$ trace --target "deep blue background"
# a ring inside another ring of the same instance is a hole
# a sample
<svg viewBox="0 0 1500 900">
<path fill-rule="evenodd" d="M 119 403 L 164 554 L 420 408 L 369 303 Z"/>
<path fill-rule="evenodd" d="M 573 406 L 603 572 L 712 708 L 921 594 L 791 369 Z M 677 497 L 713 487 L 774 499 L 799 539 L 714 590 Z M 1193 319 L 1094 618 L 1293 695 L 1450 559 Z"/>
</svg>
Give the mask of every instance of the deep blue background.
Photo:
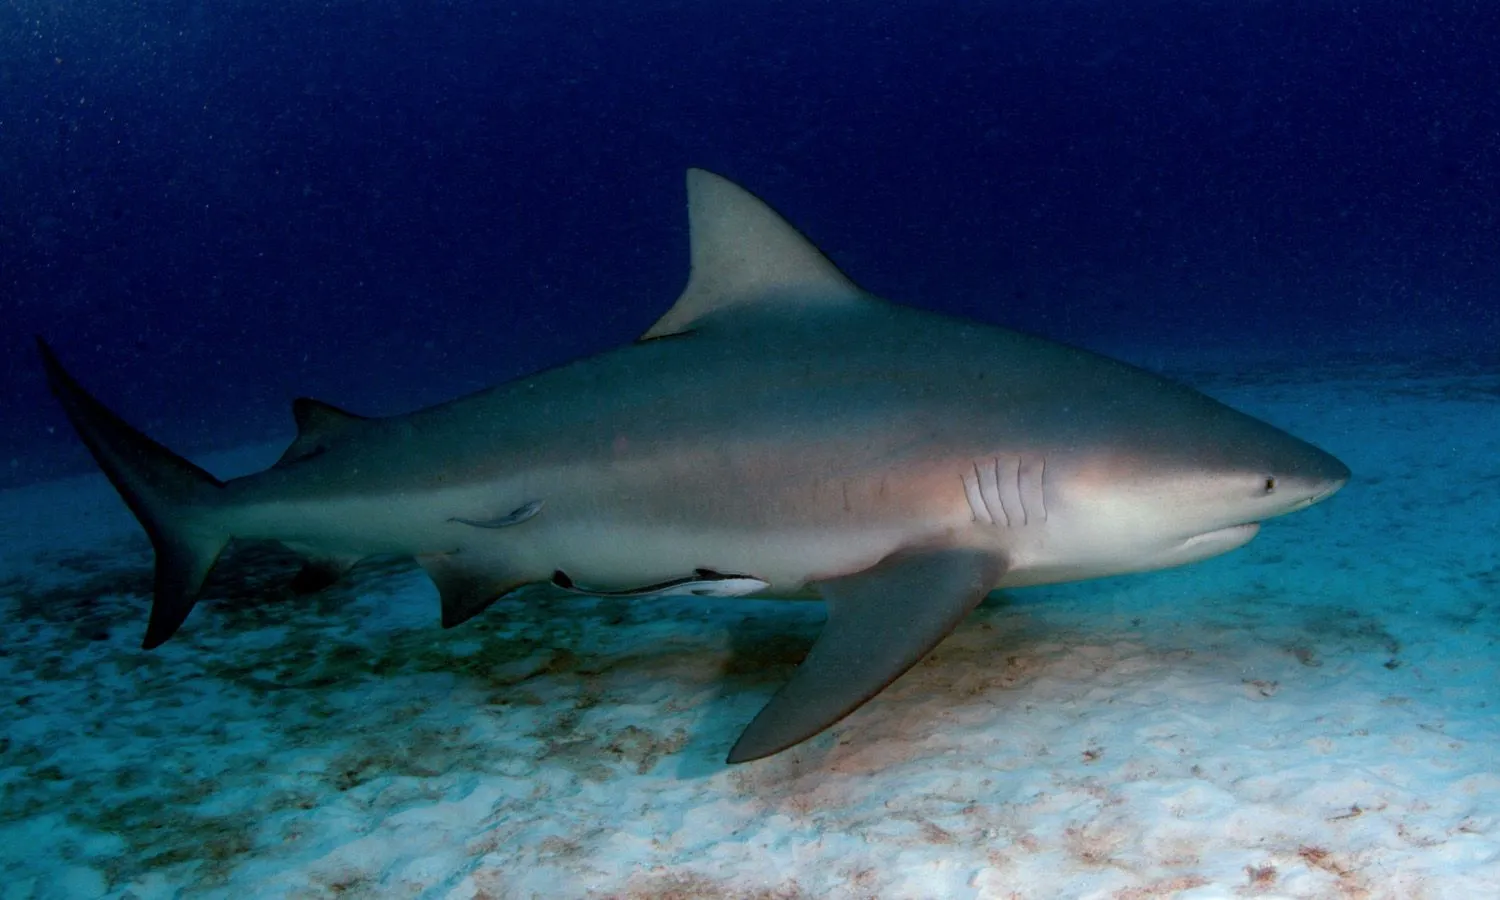
<svg viewBox="0 0 1500 900">
<path fill-rule="evenodd" d="M 734 177 L 778 207 L 872 291 L 1101 347 L 1202 344 L 1310 352 L 1449 353 L 1492 345 L 1500 295 L 1500 4 L 1480 2 L 785 3 L 781 2 L 263 3 L 58 3 L 21 0 L 0 13 L 0 481 L 22 481 L 86 463 L 38 379 L 29 335 L 44 331 L 82 378 L 131 419 L 187 452 L 288 429 L 287 400 L 308 393 L 366 412 L 397 412 L 633 338 L 670 304 L 686 273 L 681 169 L 698 164 Z"/>
</svg>

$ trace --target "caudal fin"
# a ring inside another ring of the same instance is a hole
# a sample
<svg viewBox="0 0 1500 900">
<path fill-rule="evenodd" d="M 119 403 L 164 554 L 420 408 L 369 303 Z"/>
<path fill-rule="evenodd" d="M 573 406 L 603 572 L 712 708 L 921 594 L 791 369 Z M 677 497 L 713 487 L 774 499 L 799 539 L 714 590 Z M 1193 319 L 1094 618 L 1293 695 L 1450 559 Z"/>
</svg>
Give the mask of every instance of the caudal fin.
<svg viewBox="0 0 1500 900">
<path fill-rule="evenodd" d="M 44 340 L 36 338 L 49 386 L 84 443 L 148 534 L 156 555 L 154 600 L 143 647 L 151 650 L 175 634 L 191 611 L 206 578 L 231 537 L 215 524 L 222 506 L 220 481 L 129 425 L 87 392 L 63 367 Z"/>
</svg>

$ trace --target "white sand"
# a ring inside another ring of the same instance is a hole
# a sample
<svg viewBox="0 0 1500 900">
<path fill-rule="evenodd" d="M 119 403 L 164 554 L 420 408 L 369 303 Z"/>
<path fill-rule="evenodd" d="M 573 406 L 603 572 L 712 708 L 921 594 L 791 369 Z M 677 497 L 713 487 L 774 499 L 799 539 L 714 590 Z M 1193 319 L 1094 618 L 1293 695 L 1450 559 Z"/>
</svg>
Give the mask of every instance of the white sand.
<svg viewBox="0 0 1500 900">
<path fill-rule="evenodd" d="M 1202 379 L 1210 392 L 1332 450 L 1352 466 L 1357 479 L 1331 502 L 1269 524 L 1251 545 L 1224 558 L 1170 572 L 1014 592 L 986 604 L 925 662 L 866 707 L 812 743 L 761 763 L 726 768 L 727 747 L 812 641 L 822 614 L 817 604 L 671 599 L 633 604 L 533 596 L 503 603 L 463 629 L 439 630 L 435 592 L 416 571 L 395 564 L 370 567 L 323 597 L 276 600 L 292 560 L 243 553 L 173 642 L 142 653 L 149 549 L 101 477 L 84 478 L 0 494 L 0 602 L 7 627 L 0 663 L 0 897 L 527 897 L 1456 898 L 1494 897 L 1500 881 L 1499 561 L 1500 379 L 1364 367 L 1317 375 L 1282 372 L 1273 385 Z M 262 447 L 214 467 L 244 469 L 275 454 Z"/>
</svg>

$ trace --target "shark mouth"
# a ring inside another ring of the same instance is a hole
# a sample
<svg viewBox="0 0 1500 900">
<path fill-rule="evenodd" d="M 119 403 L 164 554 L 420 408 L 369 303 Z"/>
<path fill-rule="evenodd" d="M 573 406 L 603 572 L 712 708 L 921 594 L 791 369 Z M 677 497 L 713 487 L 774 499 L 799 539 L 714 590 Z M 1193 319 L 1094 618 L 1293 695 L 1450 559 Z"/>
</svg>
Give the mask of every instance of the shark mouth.
<svg viewBox="0 0 1500 900">
<path fill-rule="evenodd" d="M 1181 545 L 1181 549 L 1187 549 L 1208 543 L 1236 546 L 1242 545 L 1252 539 L 1258 532 L 1260 528 L 1260 522 L 1250 522 L 1219 529 L 1199 534 L 1189 538 Z"/>
<path fill-rule="evenodd" d="M 1332 486 L 1309 498 L 1297 508 L 1305 508 L 1320 502 L 1340 490 L 1348 480 L 1337 482 Z"/>
</svg>

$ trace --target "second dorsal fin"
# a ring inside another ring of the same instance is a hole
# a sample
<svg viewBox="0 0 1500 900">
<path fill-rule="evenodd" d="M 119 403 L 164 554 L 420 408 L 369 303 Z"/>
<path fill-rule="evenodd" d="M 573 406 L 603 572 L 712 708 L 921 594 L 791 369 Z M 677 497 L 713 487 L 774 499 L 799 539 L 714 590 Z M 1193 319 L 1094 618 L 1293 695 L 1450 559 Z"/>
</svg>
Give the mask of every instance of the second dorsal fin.
<svg viewBox="0 0 1500 900">
<path fill-rule="evenodd" d="M 293 415 L 299 433 L 276 464 L 285 465 L 312 457 L 326 450 L 328 444 L 362 423 L 367 422 L 367 418 L 353 414 L 327 403 L 309 398 L 298 398 L 293 403 Z"/>
</svg>

